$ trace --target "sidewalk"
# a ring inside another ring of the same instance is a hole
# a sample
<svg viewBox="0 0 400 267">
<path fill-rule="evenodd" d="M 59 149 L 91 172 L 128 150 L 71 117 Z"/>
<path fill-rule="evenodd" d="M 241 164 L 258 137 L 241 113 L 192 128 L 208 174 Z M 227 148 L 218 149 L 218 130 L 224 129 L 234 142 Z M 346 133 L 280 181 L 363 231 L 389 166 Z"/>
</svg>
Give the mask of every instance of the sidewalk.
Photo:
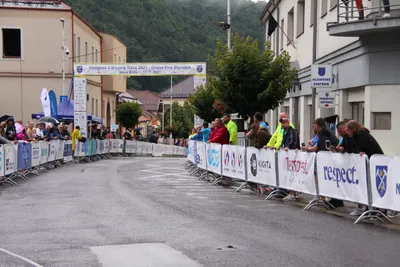
<svg viewBox="0 0 400 267">
<path fill-rule="evenodd" d="M 341 217 L 349 220 L 353 222 L 353 223 L 357 220 L 358 216 L 351 216 L 350 213 L 357 207 L 357 203 L 345 202 L 344 203 L 344 207 L 341 207 L 334 210 L 333 209 L 329 210 L 321 206 L 316 206 L 309 210 L 303 212 L 322 212 Z M 371 224 L 389 229 L 394 230 L 400 231 L 400 214 L 394 218 L 389 218 L 393 222 L 388 224 L 388 222 L 382 223 L 376 220 L 365 220 L 358 223 L 360 224 Z M 309 202 L 313 199 L 313 196 L 304 194 L 298 198 L 294 201 L 285 201 L 283 203 L 297 206 L 301 208 L 305 208 Z M 259 194 L 252 190 L 247 188 L 242 190 L 250 192 L 261 197 L 266 198 L 269 194 Z M 236 186 L 238 187 L 241 185 L 236 183 L 233 187 L 236 191 Z M 277 201 L 282 201 L 282 200 L 275 198 L 271 199 Z M 271 201 L 270 199 L 265 201 Z"/>
</svg>

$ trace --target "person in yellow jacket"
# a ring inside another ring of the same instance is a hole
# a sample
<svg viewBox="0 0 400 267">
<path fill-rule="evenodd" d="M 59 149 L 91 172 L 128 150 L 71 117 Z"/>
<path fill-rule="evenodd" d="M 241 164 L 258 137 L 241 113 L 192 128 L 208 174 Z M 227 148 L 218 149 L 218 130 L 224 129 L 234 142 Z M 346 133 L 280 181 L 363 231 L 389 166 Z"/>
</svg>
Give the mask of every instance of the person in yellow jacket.
<svg viewBox="0 0 400 267">
<path fill-rule="evenodd" d="M 265 148 L 278 149 L 280 148 L 283 140 L 283 136 L 284 130 L 283 130 L 281 122 L 279 122 L 277 127 L 269 142 L 268 143 Z M 280 121 L 285 118 L 288 119 L 288 115 L 284 112 L 283 112 L 279 114 L 279 121 Z M 293 129 L 295 128 L 291 122 L 290 125 Z"/>
<path fill-rule="evenodd" d="M 232 145 L 236 145 L 237 143 L 237 135 L 238 131 L 236 123 L 231 120 L 231 116 L 228 114 L 223 117 L 223 120 L 229 133 L 229 144 Z"/>
<path fill-rule="evenodd" d="M 72 142 L 72 150 L 74 153 L 75 149 L 75 143 L 77 139 L 78 141 L 82 139 L 82 136 L 80 132 L 80 127 L 78 126 L 76 126 L 71 136 Z"/>
</svg>

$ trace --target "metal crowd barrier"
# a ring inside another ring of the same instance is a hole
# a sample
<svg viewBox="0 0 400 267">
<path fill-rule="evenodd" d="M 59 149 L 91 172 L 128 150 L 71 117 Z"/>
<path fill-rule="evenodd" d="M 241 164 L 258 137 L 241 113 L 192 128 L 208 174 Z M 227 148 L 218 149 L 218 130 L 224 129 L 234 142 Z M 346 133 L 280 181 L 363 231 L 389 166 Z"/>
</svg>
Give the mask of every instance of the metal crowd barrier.
<svg viewBox="0 0 400 267">
<path fill-rule="evenodd" d="M 308 210 L 317 205 L 329 209 L 335 209 L 326 199 L 332 198 L 365 205 L 367 209 L 362 215 L 358 217 L 355 223 L 368 219 L 392 222 L 380 209 L 400 212 L 400 206 L 400 157 L 392 157 L 384 155 L 373 155 L 370 160 L 365 156 L 357 154 L 337 153 L 324 151 L 313 153 L 292 150 L 286 151 L 281 150 L 277 151 L 266 149 L 256 149 L 252 147 L 246 147 L 189 141 L 187 160 L 183 166 L 194 176 L 198 176 L 200 180 L 209 180 L 213 185 L 220 184 L 232 185 L 234 180 L 242 183 L 235 192 L 239 192 L 244 188 L 254 184 L 265 186 L 269 186 L 273 188 L 266 198 L 268 200 L 278 196 L 286 196 L 288 191 L 293 191 L 310 195 L 314 197 L 303 210 Z"/>
<path fill-rule="evenodd" d="M 105 140 L 87 140 L 85 143 L 76 141 L 74 153 L 72 147 L 72 141 L 53 140 L 49 142 L 44 141 L 28 143 L 24 142 L 16 144 L 8 144 L 0 146 L 0 184 L 4 183 L 12 185 L 17 185 L 16 178 L 28 180 L 28 174 L 38 175 L 42 172 L 46 172 L 59 166 L 69 164 L 94 161 L 115 156 L 142 156 L 165 157 L 182 157 L 186 156 L 186 147 L 180 147 L 136 141 L 129 141 L 114 139 L 109 139 Z"/>
</svg>

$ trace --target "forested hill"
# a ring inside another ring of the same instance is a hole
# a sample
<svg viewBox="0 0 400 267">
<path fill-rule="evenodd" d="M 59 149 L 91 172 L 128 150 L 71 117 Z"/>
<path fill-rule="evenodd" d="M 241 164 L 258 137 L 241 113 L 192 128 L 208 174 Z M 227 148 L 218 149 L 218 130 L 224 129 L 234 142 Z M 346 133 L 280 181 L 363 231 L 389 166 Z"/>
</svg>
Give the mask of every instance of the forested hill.
<svg viewBox="0 0 400 267">
<path fill-rule="evenodd" d="M 226 33 L 217 26 L 217 21 L 226 21 L 226 0 L 66 0 L 65 2 L 71 6 L 99 31 L 115 35 L 128 46 L 128 62 L 176 62 L 205 61 L 208 54 L 213 54 L 218 38 L 226 41 Z M 249 35 L 258 40 L 263 40 L 264 28 L 259 19 L 266 2 L 258 3 L 248 0 L 231 0 L 232 23 L 232 31 L 245 36 Z M 140 78 L 129 78 L 128 83 L 129 88 L 158 91 L 168 87 L 169 77 L 142 77 Z"/>
</svg>

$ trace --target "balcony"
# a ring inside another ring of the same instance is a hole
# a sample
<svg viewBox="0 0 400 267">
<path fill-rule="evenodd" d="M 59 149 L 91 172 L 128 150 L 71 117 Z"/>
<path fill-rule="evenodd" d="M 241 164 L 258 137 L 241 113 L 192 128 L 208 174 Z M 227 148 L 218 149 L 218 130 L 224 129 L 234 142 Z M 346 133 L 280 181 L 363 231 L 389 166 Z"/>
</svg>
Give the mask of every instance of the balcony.
<svg viewBox="0 0 400 267">
<path fill-rule="evenodd" d="M 339 3 L 337 10 L 337 22 L 328 23 L 327 28 L 331 36 L 352 37 L 360 37 L 366 35 L 383 32 L 397 34 L 400 30 L 400 0 L 389 0 L 389 5 L 385 6 L 382 0 L 363 1 L 364 5 L 362 9 L 357 9 L 355 0 L 344 0 Z M 390 9 L 390 16 L 386 15 L 385 10 Z M 360 14 L 364 14 L 364 19 L 360 18 Z"/>
</svg>

